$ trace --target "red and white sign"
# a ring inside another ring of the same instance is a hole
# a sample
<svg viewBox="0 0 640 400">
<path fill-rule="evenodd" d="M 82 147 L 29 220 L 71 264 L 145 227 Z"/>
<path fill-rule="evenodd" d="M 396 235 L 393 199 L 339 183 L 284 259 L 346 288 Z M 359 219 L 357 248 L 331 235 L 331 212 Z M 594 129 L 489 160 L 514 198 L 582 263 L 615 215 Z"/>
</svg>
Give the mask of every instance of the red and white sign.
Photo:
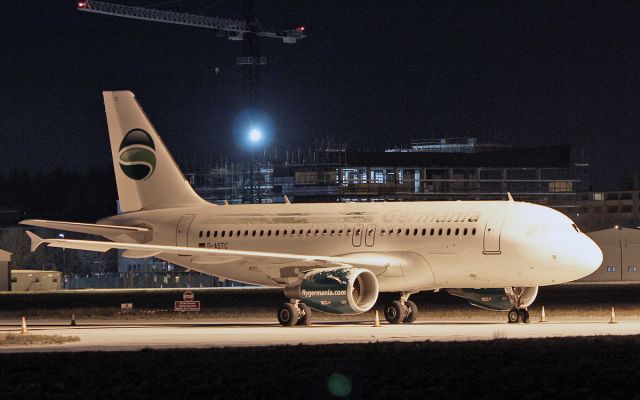
<svg viewBox="0 0 640 400">
<path fill-rule="evenodd" d="M 175 301 L 174 304 L 174 311 L 179 312 L 199 312 L 200 310 L 200 301 Z"/>
<path fill-rule="evenodd" d="M 179 312 L 200 312 L 200 301 L 195 301 L 194 299 L 195 297 L 193 291 L 185 291 L 183 294 L 183 301 L 174 301 L 174 311 Z"/>
<path fill-rule="evenodd" d="M 185 291 L 183 294 L 183 300 L 186 302 L 194 301 L 195 297 L 193 292 L 191 291 Z"/>
</svg>

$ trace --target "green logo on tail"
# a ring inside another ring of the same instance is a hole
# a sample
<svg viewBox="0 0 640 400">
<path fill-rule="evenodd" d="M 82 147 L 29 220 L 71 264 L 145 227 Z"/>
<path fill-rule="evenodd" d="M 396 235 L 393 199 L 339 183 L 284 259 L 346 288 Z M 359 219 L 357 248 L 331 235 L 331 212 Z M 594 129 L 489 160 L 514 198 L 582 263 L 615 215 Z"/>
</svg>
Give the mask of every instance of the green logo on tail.
<svg viewBox="0 0 640 400">
<path fill-rule="evenodd" d="M 125 175 L 134 180 L 145 180 L 151 176 L 155 170 L 156 164 L 155 147 L 151 136 L 143 130 L 139 129 L 133 129 L 126 134 L 119 148 L 119 160 L 120 166 Z"/>
</svg>

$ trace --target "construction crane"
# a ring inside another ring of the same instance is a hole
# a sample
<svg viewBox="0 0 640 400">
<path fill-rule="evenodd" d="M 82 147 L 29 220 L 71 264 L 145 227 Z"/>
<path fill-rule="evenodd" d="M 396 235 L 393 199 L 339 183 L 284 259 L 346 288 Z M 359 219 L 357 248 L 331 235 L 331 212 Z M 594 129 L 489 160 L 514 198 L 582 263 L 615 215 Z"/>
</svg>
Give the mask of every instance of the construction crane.
<svg viewBox="0 0 640 400">
<path fill-rule="evenodd" d="M 257 37 L 280 39 L 283 43 L 292 44 L 306 37 L 304 25 L 294 29 L 274 31 L 265 31 L 255 16 L 253 0 L 243 0 L 243 20 L 213 17 L 141 7 L 137 7 L 91 0 L 82 0 L 77 3 L 77 9 L 80 11 L 134 19 L 204 28 L 214 30 L 217 35 L 222 37 L 226 36 L 232 41 L 243 41 L 241 56 L 236 58 L 236 64 L 244 68 L 243 77 L 246 85 L 250 103 L 255 104 L 259 85 L 259 67 L 266 64 L 266 57 L 260 55 Z"/>
<path fill-rule="evenodd" d="M 305 29 L 302 25 L 295 29 L 275 31 L 265 31 L 255 16 L 254 0 L 242 0 L 242 20 L 190 14 L 142 7 L 137 7 L 91 0 L 82 0 L 77 3 L 77 9 L 80 11 L 134 19 L 211 29 L 220 37 L 226 36 L 233 41 L 242 41 L 241 56 L 236 58 L 236 64 L 242 68 L 245 95 L 249 107 L 258 107 L 258 89 L 260 84 L 259 75 L 260 67 L 266 64 L 266 57 L 260 55 L 258 41 L 259 37 L 279 39 L 284 43 L 293 44 L 306 37 L 304 33 Z M 257 194 L 254 187 L 256 158 L 254 148 L 251 172 L 249 177 L 251 184 L 248 200 L 255 203 L 259 200 L 259 183 Z"/>
<path fill-rule="evenodd" d="M 211 29 L 217 32 L 222 36 L 227 35 L 230 40 L 243 40 L 246 35 L 279 39 L 286 43 L 292 44 L 306 37 L 304 33 L 305 28 L 301 25 L 295 29 L 271 32 L 263 30 L 260 24 L 255 21 L 247 21 L 175 12 L 150 8 L 136 7 L 97 1 L 86 0 L 78 2 L 77 9 L 81 11 L 120 17 L 196 27 Z"/>
</svg>

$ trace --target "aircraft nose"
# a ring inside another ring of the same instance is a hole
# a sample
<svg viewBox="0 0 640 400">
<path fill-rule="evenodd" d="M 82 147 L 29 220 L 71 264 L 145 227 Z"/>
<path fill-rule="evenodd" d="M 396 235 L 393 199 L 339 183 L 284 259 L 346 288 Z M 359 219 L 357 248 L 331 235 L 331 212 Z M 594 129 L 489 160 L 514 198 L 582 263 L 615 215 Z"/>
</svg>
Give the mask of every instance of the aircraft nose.
<svg viewBox="0 0 640 400">
<path fill-rule="evenodd" d="M 574 251 L 574 257 L 578 271 L 582 274 L 582 277 L 589 275 L 597 270 L 603 262 L 603 253 L 597 244 L 586 235 L 581 235 L 580 240 Z"/>
</svg>

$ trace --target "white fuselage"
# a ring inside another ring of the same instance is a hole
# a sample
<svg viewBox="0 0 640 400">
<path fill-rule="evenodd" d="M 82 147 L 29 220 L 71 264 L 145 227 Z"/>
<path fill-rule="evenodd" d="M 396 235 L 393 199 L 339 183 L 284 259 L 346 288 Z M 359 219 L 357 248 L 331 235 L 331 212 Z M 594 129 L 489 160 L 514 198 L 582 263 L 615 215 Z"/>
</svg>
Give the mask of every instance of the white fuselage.
<svg viewBox="0 0 640 400">
<path fill-rule="evenodd" d="M 599 248 L 564 215 L 549 208 L 528 203 L 501 201 L 414 202 L 246 205 L 187 207 L 134 212 L 106 218 L 99 223 L 151 227 L 152 237 L 146 238 L 149 244 L 276 252 L 325 256 L 385 257 L 393 261 L 385 268 L 371 268 L 378 278 L 380 291 L 412 291 L 445 288 L 494 288 L 512 286 L 521 287 L 556 284 L 576 280 L 593 272 L 601 264 L 602 254 Z M 298 279 L 298 273 L 314 267 L 303 262 L 277 259 L 251 260 L 230 256 L 212 258 L 159 254 L 159 258 L 201 272 L 243 282 L 265 285 L 283 285 Z"/>
</svg>

